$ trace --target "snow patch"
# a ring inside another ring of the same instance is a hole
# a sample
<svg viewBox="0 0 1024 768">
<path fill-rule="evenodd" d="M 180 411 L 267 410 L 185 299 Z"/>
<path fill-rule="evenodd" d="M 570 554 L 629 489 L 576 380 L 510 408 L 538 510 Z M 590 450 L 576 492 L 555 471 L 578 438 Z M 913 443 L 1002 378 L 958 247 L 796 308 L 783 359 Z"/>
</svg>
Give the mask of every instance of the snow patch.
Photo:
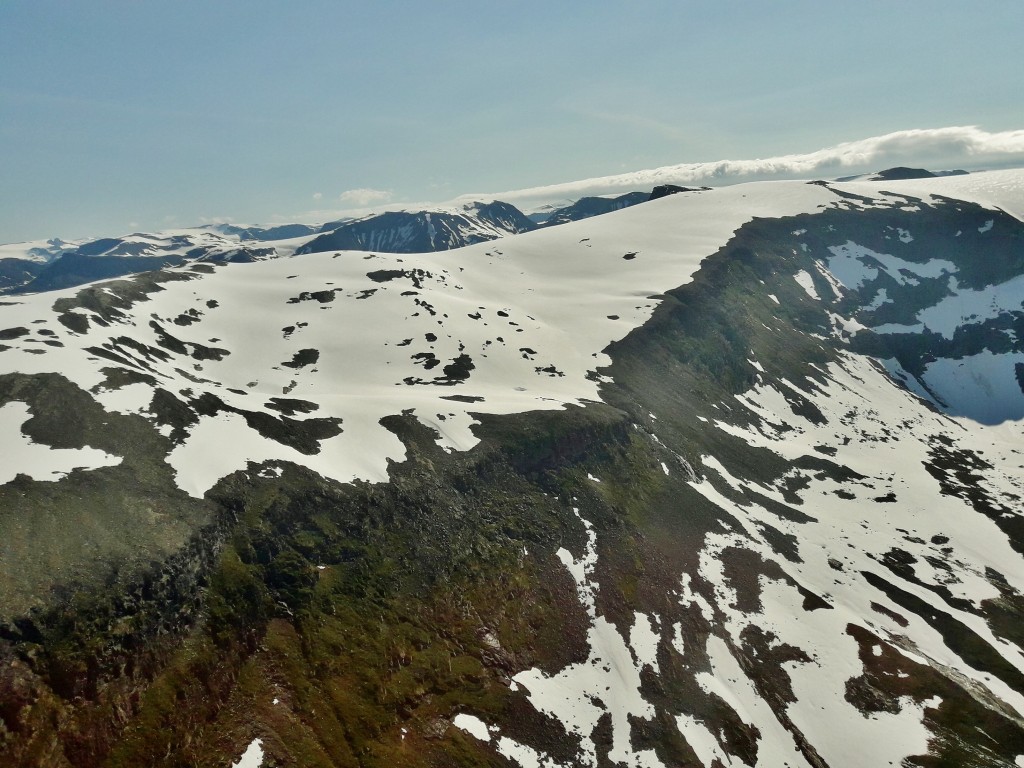
<svg viewBox="0 0 1024 768">
<path fill-rule="evenodd" d="M 870 303 L 863 308 L 865 311 L 874 311 L 878 309 L 883 305 L 893 303 L 892 299 L 888 297 L 886 288 L 880 288 Z"/>
<path fill-rule="evenodd" d="M 812 299 L 821 300 L 817 293 L 812 279 L 809 273 L 804 270 L 800 270 L 793 276 L 796 281 Z"/>
<path fill-rule="evenodd" d="M 262 740 L 257 738 L 250 743 L 245 751 L 237 762 L 232 763 L 232 768 L 260 768 L 263 763 L 264 753 L 262 747 Z"/>
<path fill-rule="evenodd" d="M 650 666 L 656 673 L 660 672 L 657 657 L 659 638 L 654 620 L 650 617 L 640 612 L 634 612 L 634 623 L 630 633 L 630 645 L 639 666 Z"/>
<path fill-rule="evenodd" d="M 475 716 L 462 713 L 456 716 L 453 721 L 454 725 L 470 734 L 481 741 L 488 742 L 491 738 L 487 725 L 481 720 Z"/>
<path fill-rule="evenodd" d="M 940 259 L 933 259 L 923 264 L 907 261 L 898 257 L 874 251 L 851 241 L 839 246 L 829 246 L 828 250 L 833 254 L 828 260 L 828 270 L 847 288 L 860 289 L 864 284 L 877 278 L 880 270 L 885 272 L 900 285 L 907 284 L 916 285 L 918 281 L 906 274 L 929 278 L 935 278 L 947 273 L 957 272 L 957 267 L 951 262 Z"/>
<path fill-rule="evenodd" d="M 1008 420 L 1024 420 L 1024 394 L 1016 376 L 1016 366 L 1024 364 L 1024 353 L 1009 353 L 997 354 L 985 349 L 980 353 L 959 359 L 939 358 L 928 364 L 922 376 L 925 384 L 955 414 L 967 417 L 985 424 L 993 424 Z"/>
</svg>

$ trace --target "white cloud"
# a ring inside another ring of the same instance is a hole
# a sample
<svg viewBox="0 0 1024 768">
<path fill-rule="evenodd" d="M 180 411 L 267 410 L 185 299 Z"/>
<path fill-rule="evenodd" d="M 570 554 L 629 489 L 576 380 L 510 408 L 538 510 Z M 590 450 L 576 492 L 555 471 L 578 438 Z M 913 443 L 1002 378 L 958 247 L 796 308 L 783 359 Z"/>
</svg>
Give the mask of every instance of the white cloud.
<svg viewBox="0 0 1024 768">
<path fill-rule="evenodd" d="M 900 165 L 928 168 L 934 170 L 996 168 L 1002 166 L 1024 166 L 1024 131 L 987 132 L 975 126 L 901 131 L 837 145 L 812 152 L 760 159 L 722 161 L 683 164 L 545 186 L 500 192 L 466 194 L 440 204 L 446 206 L 456 206 L 475 201 L 504 200 L 526 211 L 554 202 L 565 204 L 587 195 L 621 194 L 634 190 L 649 190 L 658 184 L 699 185 L 717 186 L 748 181 L 793 178 L 833 178 L 879 170 Z M 337 209 L 326 207 L 273 218 L 276 223 L 306 222 L 317 223 L 344 218 L 355 218 L 388 210 L 421 210 L 438 206 L 438 196 L 423 202 L 392 202 L 392 192 L 370 189 L 353 189 L 339 195 L 345 207 Z M 444 181 L 430 186 L 430 195 L 444 194 L 450 182 Z"/>
<path fill-rule="evenodd" d="M 323 196 L 324 195 L 320 192 L 317 192 L 313 193 L 312 198 L 315 200 L 321 200 Z"/>
<path fill-rule="evenodd" d="M 840 144 L 805 154 L 794 154 L 762 159 L 730 160 L 675 165 L 565 183 L 483 195 L 462 195 L 459 200 L 480 199 L 500 199 L 525 208 L 554 200 L 573 199 L 590 195 L 619 194 L 638 189 L 649 189 L 659 184 L 719 185 L 746 181 L 787 178 L 828 178 L 878 170 L 899 165 L 915 166 L 941 170 L 965 167 L 972 169 L 1024 163 L 1024 130 L 989 133 L 973 125 L 932 129 L 907 130 Z"/>
<path fill-rule="evenodd" d="M 388 191 L 378 190 L 367 188 L 359 188 L 342 192 L 339 196 L 339 200 L 343 203 L 354 206 L 367 206 L 384 203 L 391 199 L 392 193 Z"/>
</svg>

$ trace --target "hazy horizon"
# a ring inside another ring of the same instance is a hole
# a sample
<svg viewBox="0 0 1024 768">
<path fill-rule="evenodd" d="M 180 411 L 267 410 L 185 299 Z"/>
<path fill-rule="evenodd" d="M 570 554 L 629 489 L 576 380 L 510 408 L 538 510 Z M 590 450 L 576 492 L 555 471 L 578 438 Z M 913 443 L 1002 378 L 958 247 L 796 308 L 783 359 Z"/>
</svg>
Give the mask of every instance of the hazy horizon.
<svg viewBox="0 0 1024 768">
<path fill-rule="evenodd" d="M 870 1 L 851 6 L 795 0 L 783 8 L 729 3 L 642 2 L 627 9 L 607 1 L 572 7 L 528 1 L 499 8 L 461 1 L 415 6 L 391 1 L 368 5 L 320 0 L 289 8 L 273 3 L 101 0 L 87 4 L 15 0 L 0 7 L 0 159 L 9 193 L 0 215 L 0 242 L 80 237 L 194 225 L 219 220 L 272 223 L 388 203 L 435 201 L 545 187 L 682 164 L 710 166 L 785 159 L 889 136 L 927 137 L 925 144 L 891 142 L 884 165 L 981 166 L 1024 158 L 1017 94 L 1022 76 L 1017 31 L 1024 26 L 1024 5 L 997 1 L 972 6 L 938 1 L 923 14 L 918 6 Z M 932 139 L 941 132 L 976 130 L 969 142 L 947 141 L 944 155 Z M 839 165 L 833 176 L 885 167 Z M 745 178 L 726 169 L 717 184 Z"/>
</svg>

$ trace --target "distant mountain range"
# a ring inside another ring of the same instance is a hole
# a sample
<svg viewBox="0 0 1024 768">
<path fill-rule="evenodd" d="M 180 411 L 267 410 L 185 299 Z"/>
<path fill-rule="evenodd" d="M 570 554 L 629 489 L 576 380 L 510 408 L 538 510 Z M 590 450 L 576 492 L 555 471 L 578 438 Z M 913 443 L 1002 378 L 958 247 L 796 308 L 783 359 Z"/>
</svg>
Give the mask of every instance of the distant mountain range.
<svg viewBox="0 0 1024 768">
<path fill-rule="evenodd" d="M 429 211 L 399 211 L 387 212 L 344 223 L 331 231 L 319 235 L 297 250 L 297 254 L 337 250 L 381 251 L 391 253 L 422 253 L 452 249 L 532 230 L 536 225 L 514 206 L 498 201 L 489 203 L 472 203 L 458 209 L 437 209 Z"/>
<path fill-rule="evenodd" d="M 192 262 L 252 262 L 276 257 L 336 250 L 381 251 L 391 253 L 424 253 L 451 249 L 606 213 L 648 200 L 651 193 L 637 192 L 613 198 L 586 198 L 531 218 L 509 204 L 498 201 L 416 211 L 387 211 L 358 219 L 332 222 L 319 227 L 293 224 L 262 228 L 221 224 L 154 234 L 139 233 L 75 243 L 58 240 L 0 246 L 0 294 L 56 290 L 105 279 Z"/>
</svg>

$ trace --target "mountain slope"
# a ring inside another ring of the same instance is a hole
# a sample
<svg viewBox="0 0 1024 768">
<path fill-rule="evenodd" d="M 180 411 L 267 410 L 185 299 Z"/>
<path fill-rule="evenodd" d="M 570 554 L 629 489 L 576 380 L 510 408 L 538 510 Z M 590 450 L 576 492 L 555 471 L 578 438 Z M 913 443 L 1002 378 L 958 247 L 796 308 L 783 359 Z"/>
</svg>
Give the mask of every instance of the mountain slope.
<svg viewBox="0 0 1024 768">
<path fill-rule="evenodd" d="M 651 197 L 648 193 L 636 191 L 613 197 L 583 197 L 567 206 L 553 209 L 550 213 L 540 218 L 536 216 L 530 217 L 542 226 L 553 226 L 611 212 L 647 201 Z"/>
<path fill-rule="evenodd" d="M 423 253 L 451 249 L 495 239 L 506 235 L 529 231 L 535 228 L 535 224 L 513 206 L 499 201 L 488 203 L 471 203 L 456 209 L 440 209 L 429 211 L 395 211 L 372 215 L 365 218 L 343 224 L 329 233 L 320 235 L 298 250 L 299 254 L 338 250 L 386 251 L 392 253 Z"/>
<path fill-rule="evenodd" d="M 50 240 L 46 240 L 0 245 L 0 293 L 29 283 L 45 268 L 46 264 L 59 257 L 66 251 L 74 248 L 75 244 L 55 238 Z"/>
<path fill-rule="evenodd" d="M 1 487 L 2 748 L 13 765 L 230 764 L 249 746 L 270 764 L 335 765 L 1011 765 L 1024 750 L 1020 509 L 1019 406 L 1021 222 L 1005 212 L 1024 201 L 1024 173 L 1007 172 L 985 177 L 833 184 L 771 183 L 690 192 L 587 220 L 437 254 L 317 253 L 246 264 L 192 265 L 88 288 L 12 299 L 0 308 L 4 444 L 24 444 Z M 964 409 L 991 390 L 986 411 Z"/>
</svg>

